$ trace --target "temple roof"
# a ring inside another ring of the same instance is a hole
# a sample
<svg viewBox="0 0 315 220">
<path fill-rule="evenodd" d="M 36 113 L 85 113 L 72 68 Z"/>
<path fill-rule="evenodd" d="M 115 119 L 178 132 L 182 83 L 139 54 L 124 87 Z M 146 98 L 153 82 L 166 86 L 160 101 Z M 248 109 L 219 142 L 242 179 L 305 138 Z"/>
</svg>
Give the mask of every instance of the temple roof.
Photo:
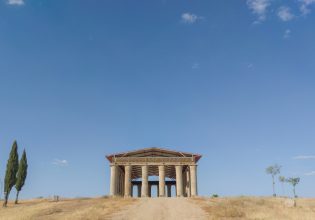
<svg viewBox="0 0 315 220">
<path fill-rule="evenodd" d="M 152 148 L 147 148 L 136 150 L 125 152 L 117 153 L 105 156 L 111 162 L 113 162 L 113 158 L 116 157 L 116 158 L 119 157 L 194 157 L 196 162 L 203 156 L 199 154 L 197 154 L 184 152 L 171 150 L 163 148 L 151 147 Z"/>
</svg>

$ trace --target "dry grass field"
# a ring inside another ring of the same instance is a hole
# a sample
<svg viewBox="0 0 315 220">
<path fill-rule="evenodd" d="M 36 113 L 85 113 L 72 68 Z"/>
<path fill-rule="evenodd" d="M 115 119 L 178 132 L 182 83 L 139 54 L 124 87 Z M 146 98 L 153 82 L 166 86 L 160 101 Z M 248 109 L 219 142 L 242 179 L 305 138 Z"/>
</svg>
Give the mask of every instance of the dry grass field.
<svg viewBox="0 0 315 220">
<path fill-rule="evenodd" d="M 179 215 L 181 220 L 188 219 L 220 219 L 224 220 L 233 219 L 250 219 L 299 220 L 315 220 L 315 199 L 296 199 L 296 207 L 290 207 L 285 204 L 287 199 L 281 198 L 247 197 L 221 198 L 214 198 L 198 197 L 200 198 L 186 199 L 166 198 L 156 199 L 133 199 L 111 198 L 75 199 L 67 199 L 56 202 L 46 199 L 39 199 L 23 201 L 18 205 L 13 205 L 12 201 L 7 208 L 0 208 L 0 220 L 50 220 L 54 219 L 69 220 L 91 219 L 95 220 L 100 219 L 153 219 L 159 220 L 166 219 L 176 219 L 176 213 L 180 213 Z M 183 216 L 187 214 L 192 216 L 186 218 Z M 187 212 L 180 212 L 184 209 Z M 132 218 L 130 214 L 135 217 Z"/>
<path fill-rule="evenodd" d="M 209 219 L 249 219 L 256 220 L 261 219 L 284 220 L 315 220 L 315 199 L 296 199 L 296 207 L 291 207 L 287 205 L 294 200 L 282 198 L 248 197 L 237 197 L 235 198 L 193 198 L 194 202 L 200 205 L 207 213 Z"/>
<path fill-rule="evenodd" d="M 54 202 L 50 200 L 44 199 L 38 199 L 32 200 L 22 201 L 17 205 L 13 205 L 11 201 L 7 208 L 0 207 L 0 220 L 51 220 L 55 219 L 70 220 L 86 220 L 111 219 L 112 214 L 123 209 L 134 202 L 134 199 L 106 198 L 94 198 L 92 199 L 68 199 L 62 200 L 58 202 Z"/>
</svg>

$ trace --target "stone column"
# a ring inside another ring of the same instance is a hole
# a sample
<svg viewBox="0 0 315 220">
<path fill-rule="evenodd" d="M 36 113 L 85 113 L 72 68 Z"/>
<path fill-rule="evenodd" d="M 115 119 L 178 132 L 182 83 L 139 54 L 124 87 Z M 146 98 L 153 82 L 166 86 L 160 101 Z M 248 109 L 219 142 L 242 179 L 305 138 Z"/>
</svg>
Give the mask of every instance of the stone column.
<svg viewBox="0 0 315 220">
<path fill-rule="evenodd" d="M 125 184 L 124 179 L 125 175 L 123 171 L 122 171 L 120 176 L 121 186 L 121 196 L 124 196 L 125 193 L 124 190 L 125 192 L 124 187 Z"/>
<path fill-rule="evenodd" d="M 121 181 L 122 179 L 122 195 L 124 195 L 125 190 L 124 189 L 125 179 L 125 175 L 123 171 L 122 174 L 121 179 L 122 177 Z"/>
<path fill-rule="evenodd" d="M 117 167 L 115 165 L 111 165 L 110 168 L 111 172 L 110 181 L 110 196 L 115 196 L 116 194 L 116 187 L 117 181 L 116 176 L 117 178 L 116 170 L 117 172 Z"/>
<path fill-rule="evenodd" d="M 187 169 L 185 174 L 186 176 L 186 189 L 187 197 L 191 197 L 190 181 L 190 172 L 188 168 Z"/>
<path fill-rule="evenodd" d="M 115 189 L 116 187 L 115 191 L 116 190 L 115 194 L 116 196 L 119 195 L 119 168 L 117 165 L 116 172 L 116 186 Z"/>
<path fill-rule="evenodd" d="M 148 195 L 148 167 L 147 165 L 143 165 L 142 168 L 142 182 L 141 193 L 141 197 L 147 197 Z"/>
<path fill-rule="evenodd" d="M 159 168 L 159 184 L 157 192 L 158 191 L 157 197 L 164 197 L 165 195 L 165 167 L 164 165 L 160 165 Z"/>
<path fill-rule="evenodd" d="M 186 168 L 185 171 L 184 170 L 182 177 L 183 175 L 182 179 L 183 177 L 183 196 L 186 197 L 187 197 L 187 190 L 186 192 L 187 185 L 186 172 Z"/>
<path fill-rule="evenodd" d="M 122 173 L 119 167 L 119 195 L 122 196 L 123 196 L 122 191 L 123 191 L 122 188 L 122 176 L 121 175 Z"/>
<path fill-rule="evenodd" d="M 141 197 L 141 185 L 137 185 L 138 197 Z"/>
<path fill-rule="evenodd" d="M 119 191 L 119 186 L 120 182 L 119 175 L 119 167 L 117 167 L 116 170 L 116 195 L 118 196 L 120 192 Z"/>
<path fill-rule="evenodd" d="M 118 170 L 117 175 L 117 182 L 118 180 L 117 185 L 118 189 L 117 193 L 120 197 L 121 195 L 121 172 L 119 166 L 118 168 L 117 172 Z"/>
<path fill-rule="evenodd" d="M 167 197 L 171 197 L 171 187 L 172 185 L 171 184 L 167 184 Z"/>
<path fill-rule="evenodd" d="M 177 197 L 177 183 L 176 182 L 174 186 L 175 188 L 174 192 L 175 190 L 175 197 Z"/>
<path fill-rule="evenodd" d="M 177 197 L 182 197 L 183 195 L 183 180 L 182 169 L 182 165 L 177 165 L 175 166 L 176 170 L 176 187 Z"/>
<path fill-rule="evenodd" d="M 197 165 L 191 165 L 190 168 L 190 178 L 191 192 L 191 196 L 196 196 L 198 195 L 197 186 Z"/>
<path fill-rule="evenodd" d="M 121 169 L 120 167 L 119 169 L 119 195 L 121 196 L 125 195 L 123 193 L 123 175 L 124 175 L 122 170 Z"/>
<path fill-rule="evenodd" d="M 129 165 L 125 165 L 125 176 L 124 193 L 125 191 L 124 196 L 127 197 L 131 197 L 131 171 L 132 167 Z"/>
</svg>

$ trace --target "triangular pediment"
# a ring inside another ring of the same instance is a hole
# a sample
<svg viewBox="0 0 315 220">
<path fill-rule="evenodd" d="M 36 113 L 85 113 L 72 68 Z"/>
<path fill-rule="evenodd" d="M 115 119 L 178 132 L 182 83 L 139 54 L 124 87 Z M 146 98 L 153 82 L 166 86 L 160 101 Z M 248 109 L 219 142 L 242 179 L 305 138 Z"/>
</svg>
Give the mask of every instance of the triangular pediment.
<svg viewBox="0 0 315 220">
<path fill-rule="evenodd" d="M 202 155 L 189 153 L 184 152 L 176 151 L 163 148 L 151 147 L 152 148 L 147 148 L 131 151 L 107 155 L 106 158 L 111 162 L 113 157 L 117 157 L 115 158 L 122 157 L 197 157 L 198 160 L 201 156 Z"/>
</svg>

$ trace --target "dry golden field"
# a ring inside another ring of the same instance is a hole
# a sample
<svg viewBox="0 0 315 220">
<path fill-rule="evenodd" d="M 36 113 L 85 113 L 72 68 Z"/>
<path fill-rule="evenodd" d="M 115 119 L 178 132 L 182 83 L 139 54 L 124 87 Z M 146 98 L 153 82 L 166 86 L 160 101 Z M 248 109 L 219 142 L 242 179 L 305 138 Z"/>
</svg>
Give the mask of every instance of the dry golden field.
<svg viewBox="0 0 315 220">
<path fill-rule="evenodd" d="M 40 199 L 21 201 L 20 205 L 14 205 L 10 202 L 8 208 L 0 208 L 0 219 L 7 220 L 50 220 L 54 219 L 69 220 L 91 219 L 95 220 L 100 219 L 149 219 L 159 220 L 168 219 L 176 219 L 177 213 L 181 220 L 188 219 L 222 219 L 226 220 L 231 219 L 253 219 L 296 220 L 315 220 L 315 199 L 296 199 L 296 207 L 291 207 L 286 204 L 289 200 L 282 198 L 248 197 L 218 198 L 211 198 L 201 197 L 191 199 L 187 198 L 164 198 L 142 199 L 104 198 L 82 199 L 67 199 L 56 202 L 46 199 Z"/>
<path fill-rule="evenodd" d="M 208 219 L 249 219 L 256 220 L 261 219 L 284 220 L 315 220 L 315 199 L 296 199 L 296 207 L 290 207 L 292 201 L 294 200 L 283 198 L 257 197 L 237 197 L 233 198 L 195 198 L 193 199 L 195 203 L 199 204 L 208 215 Z"/>
<path fill-rule="evenodd" d="M 12 202 L 9 203 L 7 208 L 0 207 L 0 220 L 50 220 L 55 219 L 68 220 L 83 220 L 112 219 L 111 216 L 114 213 L 120 210 L 133 203 L 134 199 L 106 198 L 94 198 L 92 199 L 67 199 L 56 202 L 46 199 L 38 199 L 32 200 L 22 201 L 17 205 L 12 204 Z"/>
</svg>

